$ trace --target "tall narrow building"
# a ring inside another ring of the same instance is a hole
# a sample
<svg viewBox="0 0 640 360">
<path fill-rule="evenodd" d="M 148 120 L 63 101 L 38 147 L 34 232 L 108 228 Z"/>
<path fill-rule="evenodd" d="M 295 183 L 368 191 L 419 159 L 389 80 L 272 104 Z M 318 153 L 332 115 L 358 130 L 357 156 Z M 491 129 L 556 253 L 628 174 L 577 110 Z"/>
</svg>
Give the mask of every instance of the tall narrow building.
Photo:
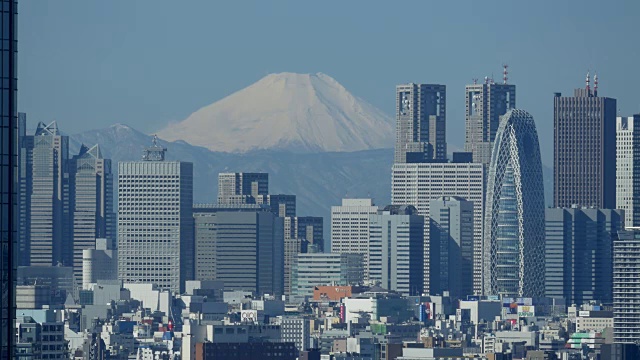
<svg viewBox="0 0 640 360">
<path fill-rule="evenodd" d="M 193 201 L 193 166 L 191 162 L 165 161 L 166 149 L 156 144 L 155 137 L 153 146 L 146 148 L 143 154 L 143 160 L 136 162 L 120 162 L 118 168 L 118 278 L 127 283 L 154 283 L 161 289 L 180 292 L 184 289 L 185 281 L 194 279 L 194 236 Z"/>
<path fill-rule="evenodd" d="M 556 93 L 554 97 L 554 207 L 570 207 L 574 205 L 590 207 L 614 209 L 616 204 L 616 168 L 616 99 L 598 96 L 597 77 L 594 77 L 594 89 L 590 88 L 590 78 L 587 74 L 586 88 L 576 89 L 573 96 L 569 97 Z"/>
<path fill-rule="evenodd" d="M 18 219 L 16 206 L 18 202 L 17 191 L 18 140 L 17 135 L 18 122 L 17 115 L 17 33 L 17 2 L 13 0 L 0 0 L 2 16 L 0 18 L 0 48 L 5 56 L 0 58 L 2 98 L 0 96 L 0 106 L 3 110 L 0 114 L 0 137 L 2 145 L 0 149 L 0 170 L 2 174 L 0 182 L 0 242 L 2 253 L 0 264 L 0 285 L 2 294 L 0 302 L 0 354 L 7 358 L 13 358 L 16 333 L 15 312 L 16 269 L 17 263 L 16 255 L 18 246 L 16 242 Z"/>
<path fill-rule="evenodd" d="M 617 117 L 616 122 L 616 209 L 621 209 L 625 211 L 625 227 L 640 227 L 640 113 L 630 117 Z"/>
<path fill-rule="evenodd" d="M 536 128 L 533 117 L 524 110 L 512 109 L 503 116 L 497 131 L 492 153 L 487 182 L 487 187 L 484 232 L 484 258 L 485 262 L 484 275 L 484 291 L 486 295 L 502 295 L 510 297 L 538 297 L 543 295 L 544 291 L 545 208 L 541 158 Z"/>
<path fill-rule="evenodd" d="M 454 196 L 443 196 L 430 202 L 429 206 L 430 210 L 429 224 L 430 228 L 430 282 L 431 288 L 428 294 L 443 294 L 446 290 L 453 298 L 462 298 L 473 293 L 474 220 L 473 222 L 474 211 L 473 202 Z"/>
<path fill-rule="evenodd" d="M 82 144 L 78 155 L 72 158 L 70 168 L 71 184 L 71 208 L 73 223 L 73 262 L 74 274 L 78 283 L 82 283 L 82 272 L 83 250 L 95 249 L 97 237 L 107 239 L 110 249 L 116 249 L 115 222 L 115 216 L 113 212 L 113 182 L 111 164 L 111 160 L 103 157 L 100 147 L 96 145 L 90 148 Z"/>
<path fill-rule="evenodd" d="M 428 162 L 434 159 L 439 160 L 446 160 L 447 155 L 446 136 L 446 86 L 434 84 L 417 84 L 411 83 L 396 86 L 396 141 L 394 163 L 417 163 Z"/>
<path fill-rule="evenodd" d="M 26 193 L 23 197 L 28 203 L 22 204 L 25 214 L 29 217 L 27 237 L 20 239 L 23 243 L 20 247 L 29 250 L 29 265 L 34 266 L 41 266 L 72 265 L 72 236 L 71 227 L 68 136 L 62 136 L 55 121 L 47 125 L 39 122 L 34 135 L 23 137 L 21 141 L 25 158 L 20 160 L 29 167 L 23 170 L 25 178 L 20 179 Z"/>
<path fill-rule="evenodd" d="M 506 113 L 507 111 L 516 107 L 516 89 L 515 85 L 507 84 L 506 79 L 506 66 L 505 68 L 505 76 L 502 84 L 494 83 L 492 79 L 486 78 L 484 83 L 467 85 L 465 91 L 466 95 L 465 97 L 466 111 L 465 116 L 466 126 L 465 151 L 473 153 L 473 162 L 482 163 L 488 165 L 491 160 L 492 144 L 495 138 L 500 121 L 500 117 Z"/>
<path fill-rule="evenodd" d="M 638 305 L 640 302 L 640 284 L 638 281 L 638 275 L 640 272 L 640 228 L 631 228 L 619 232 L 613 243 L 613 306 L 614 328 L 613 333 L 614 343 L 624 343 L 637 345 L 640 338 L 640 308 Z"/>
</svg>

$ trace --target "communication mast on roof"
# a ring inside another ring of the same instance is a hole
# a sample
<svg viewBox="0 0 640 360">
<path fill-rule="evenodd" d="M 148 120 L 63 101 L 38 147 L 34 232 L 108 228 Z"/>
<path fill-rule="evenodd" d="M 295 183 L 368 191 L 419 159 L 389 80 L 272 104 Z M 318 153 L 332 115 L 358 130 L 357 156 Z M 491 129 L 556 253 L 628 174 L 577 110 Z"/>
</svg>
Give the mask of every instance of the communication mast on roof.
<svg viewBox="0 0 640 360">
<path fill-rule="evenodd" d="M 506 64 L 503 64 L 503 84 L 507 84 L 508 76 L 508 64 L 504 63 Z"/>
<path fill-rule="evenodd" d="M 597 95 L 598 87 L 598 80 L 597 73 L 595 73 L 594 76 L 594 95 L 598 96 Z"/>
<path fill-rule="evenodd" d="M 590 73 L 588 70 L 586 77 L 586 89 L 588 93 L 590 90 Z"/>
<path fill-rule="evenodd" d="M 165 161 L 165 154 L 167 149 L 157 144 L 157 135 L 154 135 L 152 141 L 152 146 L 148 147 L 147 146 L 143 152 L 142 159 L 144 161 Z"/>
</svg>

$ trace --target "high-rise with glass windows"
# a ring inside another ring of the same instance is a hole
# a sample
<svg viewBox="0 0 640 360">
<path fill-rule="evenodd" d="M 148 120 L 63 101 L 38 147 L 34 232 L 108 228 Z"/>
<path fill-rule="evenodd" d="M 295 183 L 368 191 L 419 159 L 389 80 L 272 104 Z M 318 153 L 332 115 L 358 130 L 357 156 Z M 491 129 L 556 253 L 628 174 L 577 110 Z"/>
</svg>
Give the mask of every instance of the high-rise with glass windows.
<svg viewBox="0 0 640 360">
<path fill-rule="evenodd" d="M 613 335 L 614 339 L 614 343 L 628 343 L 637 345 L 640 338 L 640 297 L 640 283 L 637 276 L 640 272 L 640 228 L 630 228 L 623 231 L 619 231 L 613 242 L 613 305 L 614 327 Z"/>
<path fill-rule="evenodd" d="M 410 83 L 396 86 L 396 141 L 394 163 L 415 163 L 428 162 L 434 159 L 445 160 L 447 156 L 446 141 L 446 86 L 435 84 L 418 84 Z"/>
<path fill-rule="evenodd" d="M 488 176 L 485 212 L 484 239 L 484 291 L 486 295 L 502 295 L 512 297 L 533 297 L 542 296 L 544 291 L 545 210 L 541 160 L 537 133 L 533 117 L 525 111 L 512 108 L 502 117 L 495 137 Z"/>
<path fill-rule="evenodd" d="M 145 149 L 142 162 L 120 162 L 118 168 L 118 278 L 127 283 L 154 283 L 161 289 L 179 292 L 184 290 L 185 281 L 194 279 L 194 236 L 193 201 L 193 166 L 191 162 L 165 161 L 166 149 L 156 144 L 154 138 L 154 145 Z"/>
<path fill-rule="evenodd" d="M 13 357 L 16 332 L 15 323 L 15 291 L 16 287 L 17 245 L 16 239 L 17 235 L 17 169 L 18 160 L 17 103 L 16 69 L 17 63 L 17 37 L 16 32 L 17 2 L 13 0 L 1 0 L 0 5 L 0 31 L 2 56 L 0 57 L 1 79 L 0 85 L 2 90 L 0 97 L 0 173 L 0 244 L 2 253 L 0 257 L 0 285 L 1 289 L 0 312 L 0 357 L 9 359 Z"/>
<path fill-rule="evenodd" d="M 575 89 L 573 96 L 566 96 L 556 93 L 554 99 L 554 207 L 570 207 L 574 205 L 600 208 L 613 209 L 616 205 L 616 134 L 616 99 L 598 96 L 597 85 L 597 76 L 594 80 L 595 84 L 594 89 L 589 86 L 589 75 L 584 89 Z"/>
<path fill-rule="evenodd" d="M 113 204 L 111 160 L 103 157 L 100 147 L 96 145 L 90 148 L 82 144 L 78 155 L 74 156 L 71 162 L 70 170 L 72 195 L 71 205 L 73 234 L 73 262 L 74 274 L 78 283 L 82 283 L 82 272 L 83 250 L 94 249 L 98 238 L 106 238 L 111 249 L 116 249 L 115 236 L 115 216 L 113 212 Z"/>
<path fill-rule="evenodd" d="M 501 116 L 505 114 L 509 109 L 515 108 L 516 104 L 516 89 L 515 85 L 503 83 L 502 84 L 496 83 L 491 79 L 485 77 L 485 82 L 480 84 L 476 83 L 466 86 L 465 92 L 466 114 L 465 118 L 466 122 L 466 128 L 465 151 L 473 153 L 473 162 L 482 163 L 488 165 L 491 159 L 492 144 L 495 139 Z"/>
</svg>

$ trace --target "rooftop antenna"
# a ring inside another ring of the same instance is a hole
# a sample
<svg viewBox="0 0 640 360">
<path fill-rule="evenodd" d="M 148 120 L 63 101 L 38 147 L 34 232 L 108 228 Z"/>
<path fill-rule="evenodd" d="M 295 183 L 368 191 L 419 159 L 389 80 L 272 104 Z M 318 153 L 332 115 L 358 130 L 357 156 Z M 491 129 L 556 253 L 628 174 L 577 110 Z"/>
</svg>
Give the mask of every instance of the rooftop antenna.
<svg viewBox="0 0 640 360">
<path fill-rule="evenodd" d="M 489 77 L 487 76 L 485 76 L 484 80 L 485 84 L 489 84 Z"/>
<path fill-rule="evenodd" d="M 598 85 L 598 81 L 597 72 L 594 75 L 594 95 L 598 96 L 597 95 Z"/>
<path fill-rule="evenodd" d="M 476 85 L 478 81 L 478 79 L 477 78 L 473 78 L 472 80 L 474 85 Z"/>
<path fill-rule="evenodd" d="M 504 63 L 506 64 L 503 64 L 503 84 L 507 84 L 508 76 L 508 64 Z"/>
<path fill-rule="evenodd" d="M 586 89 L 588 93 L 590 90 L 590 73 L 588 70 L 586 77 Z"/>
</svg>

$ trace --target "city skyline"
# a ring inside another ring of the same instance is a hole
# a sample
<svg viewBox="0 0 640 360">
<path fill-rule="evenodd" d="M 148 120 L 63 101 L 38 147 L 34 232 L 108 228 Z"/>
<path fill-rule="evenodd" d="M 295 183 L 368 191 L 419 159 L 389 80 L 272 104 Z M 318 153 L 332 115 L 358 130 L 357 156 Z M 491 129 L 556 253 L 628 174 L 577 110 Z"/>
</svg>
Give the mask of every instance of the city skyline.
<svg viewBox="0 0 640 360">
<path fill-rule="evenodd" d="M 640 82 L 640 74 L 630 70 L 639 50 L 628 37 L 618 37 L 616 41 L 608 41 L 607 34 L 633 33 L 632 21 L 622 21 L 638 11 L 638 4 L 631 1 L 609 7 L 594 0 L 577 7 L 548 10 L 548 6 L 500 1 L 496 8 L 506 12 L 525 9 L 532 17 L 507 17 L 498 22 L 487 21 L 479 28 L 473 25 L 481 19 L 495 19 L 493 8 L 474 4 L 462 8 L 446 3 L 415 5 L 426 11 L 414 11 L 409 16 L 430 18 L 425 29 L 397 14 L 392 4 L 371 5 L 364 10 L 374 18 L 382 16 L 383 22 L 365 21 L 362 28 L 351 23 L 345 13 L 314 6 L 315 15 L 305 11 L 302 5 L 293 6 L 254 4 L 256 8 L 240 9 L 238 4 L 211 4 L 198 1 L 169 15 L 168 7 L 137 4 L 120 8 L 123 4 L 102 4 L 95 2 L 38 7 L 34 2 L 22 3 L 19 27 L 32 26 L 44 30 L 22 31 L 19 71 L 31 70 L 21 75 L 20 108 L 34 119 L 68 121 L 65 127 L 72 133 L 108 126 L 117 122 L 126 123 L 150 135 L 170 121 L 182 120 L 200 107 L 222 98 L 270 73 L 289 71 L 304 73 L 324 72 L 338 79 L 355 94 L 367 100 L 391 116 L 395 106 L 388 98 L 395 84 L 410 82 L 446 84 L 448 92 L 448 144 L 462 148 L 464 141 L 464 86 L 492 74 L 498 83 L 502 80 L 502 63 L 510 64 L 509 83 L 519 85 L 518 106 L 529 110 L 538 121 L 540 134 L 551 134 L 553 111 L 545 103 L 556 91 L 567 92 L 580 85 L 587 71 L 599 73 L 602 91 L 619 101 L 621 115 L 626 116 L 640 112 L 640 107 L 631 84 Z M 173 75 L 159 83 L 158 71 L 181 61 L 176 55 L 161 56 L 161 42 L 140 42 L 155 37 L 157 33 L 166 34 L 168 41 L 181 44 L 180 53 L 197 53 L 180 77 Z M 416 48 L 417 53 L 405 61 L 402 67 L 393 67 L 390 56 L 398 46 L 410 46 L 400 30 L 407 27 L 427 37 L 426 46 Z M 220 16 L 227 11 L 233 13 L 241 12 L 261 29 L 260 41 L 248 28 L 234 34 L 241 42 L 218 36 L 233 17 Z M 197 16 L 190 26 L 169 32 L 161 27 L 162 20 L 171 17 Z M 213 36 L 219 44 L 238 50 L 222 57 L 212 55 L 217 47 L 210 49 L 204 44 Z M 110 45 L 95 53 L 81 50 L 85 44 L 90 46 L 92 37 L 105 39 Z M 543 163 L 551 164 L 551 139 L 541 137 Z M 282 24 L 267 24 L 259 17 L 267 12 L 282 20 Z M 250 62 L 252 45 L 255 51 L 270 53 L 259 62 Z M 498 42 L 467 41 L 469 34 L 484 38 L 499 38 Z M 100 99 L 108 99 L 124 111 L 107 110 Z M 325 54 L 341 50 L 343 61 L 337 63 Z M 339 4 L 344 11 L 363 11 L 357 4 Z M 546 17 L 553 26 L 540 28 L 534 18 Z M 622 58 L 609 56 L 623 48 L 632 52 Z M 568 56 L 548 58 L 536 48 Z M 332 19 L 335 30 L 320 26 L 326 18 Z M 359 52 L 353 46 L 355 33 L 363 42 Z M 288 45 L 293 43 L 307 50 L 291 53 Z M 299 24 L 300 32 L 284 31 L 287 25 Z M 270 48 L 266 40 L 270 35 L 280 39 Z M 43 49 L 52 54 L 45 63 L 39 52 Z M 112 21 L 125 25 L 112 34 Z M 383 41 L 370 42 L 369 32 L 381 37 Z M 213 15 L 218 21 L 203 21 L 204 13 Z M 80 100 L 71 110 L 66 105 L 75 98 Z M 128 84 L 127 91 L 119 92 L 119 84 Z M 70 84 L 53 91 L 52 84 Z M 71 40 L 53 47 L 61 37 Z M 183 42 L 186 32 L 195 40 Z M 103 108 L 104 112 L 94 113 L 91 108 Z M 145 99 L 157 99 L 152 107 Z M 435 51 L 447 56 L 428 56 Z M 168 92 L 170 86 L 184 90 Z M 83 27 L 83 32 L 72 31 L 76 27 Z M 445 32 L 447 37 L 430 35 Z M 137 28 L 138 21 L 148 26 Z M 62 82 L 63 73 L 71 76 Z M 325 34 L 330 41 L 320 41 Z M 503 27 L 512 29 L 506 35 Z M 145 59 L 143 67 L 137 58 Z M 209 66 L 215 58 L 216 67 Z M 445 15 L 455 13 L 455 19 Z M 312 37 L 305 43 L 305 35 Z"/>
</svg>

